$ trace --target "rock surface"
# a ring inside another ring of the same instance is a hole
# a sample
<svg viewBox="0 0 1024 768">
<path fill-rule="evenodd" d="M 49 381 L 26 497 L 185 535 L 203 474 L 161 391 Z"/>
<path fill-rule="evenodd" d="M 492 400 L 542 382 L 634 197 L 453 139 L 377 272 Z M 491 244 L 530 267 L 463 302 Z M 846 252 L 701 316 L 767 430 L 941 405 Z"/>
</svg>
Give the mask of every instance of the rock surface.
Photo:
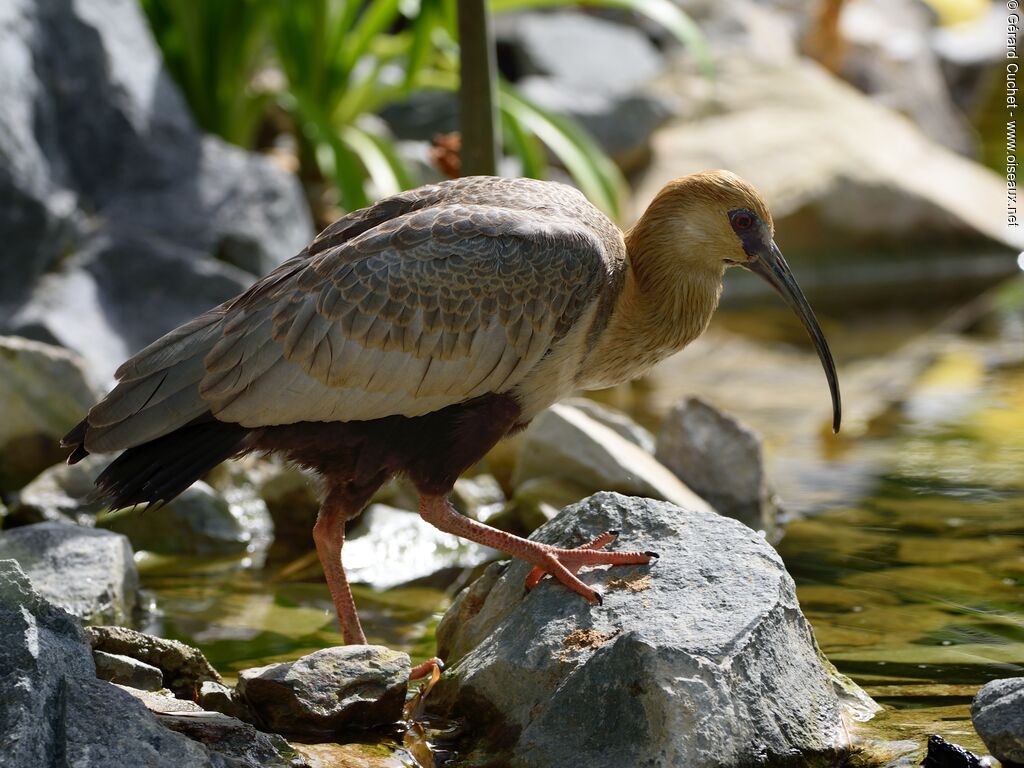
<svg viewBox="0 0 1024 768">
<path fill-rule="evenodd" d="M 659 51 L 641 30 L 573 10 L 549 13 L 533 12 L 496 16 L 495 33 L 503 73 L 514 81 L 521 92 L 536 104 L 555 113 L 569 116 L 582 125 L 604 150 L 625 170 L 637 169 L 648 159 L 650 135 L 673 115 L 675 106 L 672 100 L 651 93 L 644 88 L 663 70 L 665 63 Z"/>
<path fill-rule="evenodd" d="M 93 656 L 97 677 L 103 680 L 136 689 L 148 691 L 157 691 L 163 688 L 163 675 L 160 669 L 128 656 L 93 650 Z"/>
<path fill-rule="evenodd" d="M 64 0 L 43 4 L 28 0 L 9 0 L 0 11 L 0 97 L 5 105 L 0 131 L 0 236 L 7 245 L 0 262 L 5 278 L 0 287 L 0 324 L 25 335 L 77 349 L 91 362 L 96 381 L 105 381 L 124 356 L 186 319 L 233 295 L 253 277 L 300 251 L 313 232 L 297 181 L 268 161 L 198 132 L 164 66 L 138 4 L 123 0 Z"/>
<path fill-rule="evenodd" d="M 3 405 L 3 416 L 0 420 L 0 492 L 18 489 L 49 466 L 63 459 L 66 452 L 57 445 L 61 437 L 78 422 L 95 400 L 97 394 L 88 381 L 83 358 L 64 349 L 18 337 L 0 336 L 0 401 Z"/>
<path fill-rule="evenodd" d="M 708 113 L 667 127 L 654 135 L 653 148 L 656 159 L 634 186 L 638 214 L 666 182 L 674 177 L 709 168 L 729 168 L 754 184 L 765 197 L 773 213 L 777 240 L 804 288 L 815 300 L 836 306 L 884 300 L 926 301 L 933 306 L 941 292 L 956 297 L 1012 273 L 1023 241 L 991 213 L 1005 204 L 1005 184 L 995 173 L 934 143 L 907 119 L 873 102 L 808 60 L 766 67 L 739 56 L 719 64 L 714 106 Z M 768 290 L 756 276 L 728 275 L 726 299 L 767 294 Z M 672 83 L 693 84 L 694 79 L 674 78 Z"/>
<path fill-rule="evenodd" d="M 121 626 L 98 626 L 86 628 L 86 635 L 93 650 L 130 657 L 160 670 L 163 675 L 164 685 L 176 693 L 192 700 L 203 681 L 221 682 L 220 676 L 199 650 L 181 642 L 157 637 Z"/>
<path fill-rule="evenodd" d="M 88 645 L 77 620 L 42 597 L 14 561 L 0 561 L 0 670 L 3 676 L 4 695 L 0 699 L 0 721 L 5 724 L 0 736 L 0 752 L 6 764 L 17 766 L 73 765 L 77 768 L 107 768 L 114 765 L 143 765 L 153 768 L 169 768 L 218 766 L 204 747 L 161 726 L 130 694 L 104 681 L 97 680 Z"/>
<path fill-rule="evenodd" d="M 636 445 L 571 405 L 557 403 L 535 418 L 528 429 L 519 450 L 513 485 L 518 486 L 533 478 L 552 477 L 566 479 L 590 492 L 612 490 L 624 493 L 665 499 L 688 508 L 710 510 L 710 506 L 686 486 L 667 469 Z"/>
<path fill-rule="evenodd" d="M 278 733 L 329 737 L 346 728 L 366 728 L 393 723 L 400 719 L 411 667 L 408 655 L 380 646 L 363 645 L 326 648 L 291 662 L 244 670 L 239 673 L 237 691 L 252 710 L 261 726 Z"/>
<path fill-rule="evenodd" d="M 36 590 L 53 603 L 89 623 L 129 623 L 137 603 L 139 579 L 130 544 L 126 538 L 114 533 L 53 522 L 46 522 L 0 532 L 0 558 L 16 560 L 31 579 Z"/>
<path fill-rule="evenodd" d="M 90 527 L 95 524 L 96 515 L 106 505 L 90 498 L 95 490 L 94 480 L 112 460 L 111 456 L 91 455 L 74 465 L 68 465 L 63 462 L 47 468 L 26 485 L 14 496 L 10 511 L 10 527 L 49 521 L 69 522 Z"/>
<path fill-rule="evenodd" d="M 972 703 L 971 714 L 974 727 L 993 756 L 1003 762 L 1024 763 L 1024 678 L 1008 678 L 991 681 L 981 688 Z"/>
<path fill-rule="evenodd" d="M 584 571 L 580 578 L 603 589 L 603 606 L 591 606 L 548 578 L 525 596 L 522 584 L 530 566 L 519 561 L 487 571 L 482 589 L 470 588 L 471 598 L 456 602 L 437 631 L 454 663 L 432 695 L 435 712 L 466 716 L 487 745 L 478 755 L 484 762 L 499 749 L 504 759 L 522 766 L 578 765 L 599 766 L 645 765 L 714 766 L 782 762 L 836 755 L 847 748 L 842 709 L 780 558 L 762 538 L 739 523 L 710 512 L 685 510 L 664 502 L 599 493 L 568 509 L 534 534 L 537 540 L 573 547 L 610 528 L 623 531 L 613 549 L 657 549 L 662 556 L 655 564 Z"/>
<path fill-rule="evenodd" d="M 689 397 L 680 402 L 666 417 L 659 432 L 655 457 L 720 513 L 736 519 L 756 530 L 770 530 L 775 522 L 766 480 L 760 438 L 749 429 L 699 398 Z"/>
<path fill-rule="evenodd" d="M 231 501 L 204 481 L 197 481 L 166 506 L 153 510 L 143 507 L 116 512 L 99 520 L 98 526 L 126 535 L 136 549 L 165 554 L 193 554 L 204 555 L 242 553 L 266 547 L 273 535 L 273 525 L 266 504 L 253 493 L 239 495 Z"/>
</svg>

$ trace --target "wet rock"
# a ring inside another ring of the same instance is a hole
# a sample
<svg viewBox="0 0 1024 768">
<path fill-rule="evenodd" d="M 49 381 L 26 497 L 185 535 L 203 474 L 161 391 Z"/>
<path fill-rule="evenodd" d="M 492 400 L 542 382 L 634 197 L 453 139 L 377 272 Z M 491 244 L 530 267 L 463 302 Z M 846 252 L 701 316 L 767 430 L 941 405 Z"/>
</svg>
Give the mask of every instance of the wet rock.
<svg viewBox="0 0 1024 768">
<path fill-rule="evenodd" d="M 761 764 L 777 759 L 834 757 L 847 748 L 842 709 L 780 557 L 763 539 L 740 523 L 707 511 L 685 510 L 668 503 L 601 492 L 571 507 L 534 534 L 537 540 L 573 547 L 610 528 L 623 531 L 614 549 L 656 549 L 662 554 L 656 564 L 582 571 L 581 579 L 603 589 L 603 606 L 591 606 L 548 578 L 527 595 L 522 587 L 530 565 L 514 560 L 500 573 L 493 567 L 486 578 L 494 583 L 453 606 L 460 620 L 438 629 L 445 648 L 450 649 L 449 670 L 432 695 L 434 712 L 465 716 L 483 739 L 483 748 L 473 755 L 485 764 L 500 750 L 504 760 L 525 766 L 571 765 L 606 766 L 661 764 L 694 766 Z"/>
<path fill-rule="evenodd" d="M 533 420 L 520 447 L 513 484 L 517 487 L 528 480 L 540 477 L 563 478 L 592 492 L 603 490 L 613 490 L 628 494 L 665 499 L 689 508 L 710 510 L 711 506 L 687 487 L 667 469 L 637 446 L 573 406 L 557 403 Z"/>
<path fill-rule="evenodd" d="M 1008 678 L 991 681 L 981 688 L 972 703 L 971 712 L 973 725 L 992 755 L 1004 763 L 1024 763 L 1024 678 Z"/>
<path fill-rule="evenodd" d="M 250 709 L 237 693 L 234 688 L 212 680 L 205 680 L 200 685 L 197 700 L 203 709 L 220 713 L 248 722 L 253 722 L 255 718 Z"/>
<path fill-rule="evenodd" d="M 203 712 L 158 715 L 158 720 L 163 726 L 205 746 L 212 752 L 226 759 L 229 768 L 302 768 L 310 764 L 282 737 L 275 734 L 267 734 L 240 720 L 217 712 Z"/>
<path fill-rule="evenodd" d="M 209 663 L 201 651 L 178 641 L 160 638 L 120 626 L 96 626 L 86 628 L 87 639 L 93 650 L 130 657 L 162 671 L 164 685 L 178 695 L 192 700 L 203 681 L 222 682 L 219 674 Z"/>
<path fill-rule="evenodd" d="M 192 701 L 176 698 L 166 693 L 126 689 L 150 711 L 161 725 L 204 745 L 224 761 L 225 768 L 299 768 L 308 765 L 282 737 L 257 731 L 252 725 L 219 712 L 207 711 Z"/>
<path fill-rule="evenodd" d="M 112 765 L 144 765 L 156 768 L 206 767 L 214 765 L 206 748 L 162 727 L 143 707 L 122 689 L 96 678 L 89 647 L 78 621 L 35 591 L 28 577 L 13 560 L 0 561 L 0 669 L 5 670 L 4 696 L 0 698 L 0 719 L 5 725 L 0 737 L 0 754 L 13 766 L 73 765 L 77 768 L 105 768 Z"/>
<path fill-rule="evenodd" d="M 298 735 L 329 737 L 346 728 L 366 728 L 393 723 L 400 719 L 411 667 L 408 655 L 379 645 L 329 647 L 291 662 L 240 671 L 237 690 L 251 708 L 262 726 L 275 732 Z"/>
<path fill-rule="evenodd" d="M 367 584 L 377 589 L 385 589 L 429 577 L 440 572 L 447 572 L 453 577 L 465 569 L 480 564 L 492 556 L 492 550 L 439 530 L 423 520 L 418 514 L 380 504 L 372 504 L 361 516 L 347 537 L 344 547 L 344 558 L 346 573 L 351 582 Z"/>
<path fill-rule="evenodd" d="M 773 213 L 777 240 L 804 288 L 815 302 L 839 307 L 898 299 L 903 306 L 916 300 L 934 305 L 940 295 L 955 297 L 988 285 L 1015 270 L 1014 258 L 1023 243 L 990 213 L 1004 204 L 1005 184 L 995 173 L 935 144 L 908 120 L 865 97 L 808 60 L 767 68 L 740 56 L 719 63 L 715 107 L 711 113 L 664 128 L 653 138 L 654 161 L 634 186 L 638 213 L 669 179 L 707 168 L 729 168 L 753 183 L 765 197 Z M 729 274 L 725 296 L 732 301 L 769 294 L 769 289 L 755 275 Z M 678 88 L 695 87 L 693 78 L 674 78 Z M 935 251 L 935 242 L 943 242 L 942 253 Z"/>
<path fill-rule="evenodd" d="M 97 394 L 87 379 L 84 359 L 62 348 L 18 337 L 0 336 L 0 401 L 3 405 L 3 417 L 0 421 L 0 492 L 18 489 L 45 469 L 63 459 L 67 452 L 58 445 L 61 437 L 78 422 L 95 400 Z"/>
<path fill-rule="evenodd" d="M 157 691 L 163 688 L 163 675 L 160 669 L 130 657 L 93 650 L 93 658 L 96 668 L 96 674 L 100 679 L 132 688 L 148 691 Z"/>
<path fill-rule="evenodd" d="M 689 397 L 679 403 L 667 416 L 658 435 L 657 459 L 720 513 L 736 519 L 756 530 L 770 530 L 774 523 L 774 513 L 766 481 L 760 438 L 749 429 L 699 398 Z"/>
<path fill-rule="evenodd" d="M 964 748 L 948 741 L 937 735 L 930 735 L 928 741 L 927 755 L 921 764 L 921 768 L 988 768 L 988 763 Z"/>
<path fill-rule="evenodd" d="M 165 506 L 153 510 L 143 507 L 115 512 L 100 518 L 97 526 L 126 535 L 136 549 L 165 554 L 197 554 L 201 555 L 243 553 L 265 548 L 272 537 L 272 523 L 265 504 L 252 492 L 247 494 L 243 491 L 230 500 L 203 481 L 198 481 Z"/>
<path fill-rule="evenodd" d="M 111 532 L 90 529 L 54 522 L 46 522 L 0 532 L 0 558 L 15 559 L 30 577 L 36 590 L 48 600 L 89 623 L 129 623 L 138 600 L 139 579 L 130 544 L 125 537 Z"/>
<path fill-rule="evenodd" d="M 91 362 L 97 379 L 106 380 L 120 359 L 188 317 L 232 295 L 240 285 L 299 251 L 313 234 L 298 182 L 269 161 L 199 132 L 166 71 L 139 6 L 123 0 L 60 0 L 56 5 L 10 0 L 0 14 L 0 61 L 10 76 L 0 82 L 0 94 L 6 107 L 0 132 L 0 157 L 13 158 L 0 173 L 0 235 L 9 246 L 0 264 L 7 276 L 0 291 L 0 325 L 74 348 Z M 57 323 L 47 312 L 59 309 L 64 301 L 72 308 Z"/>
<path fill-rule="evenodd" d="M 14 496 L 10 511 L 9 527 L 20 526 L 49 521 L 69 522 L 90 527 L 95 525 L 96 514 L 105 508 L 105 503 L 90 499 L 95 490 L 94 480 L 113 459 L 109 456 L 91 455 L 73 465 L 62 463 L 50 467 L 41 473 Z"/>
</svg>

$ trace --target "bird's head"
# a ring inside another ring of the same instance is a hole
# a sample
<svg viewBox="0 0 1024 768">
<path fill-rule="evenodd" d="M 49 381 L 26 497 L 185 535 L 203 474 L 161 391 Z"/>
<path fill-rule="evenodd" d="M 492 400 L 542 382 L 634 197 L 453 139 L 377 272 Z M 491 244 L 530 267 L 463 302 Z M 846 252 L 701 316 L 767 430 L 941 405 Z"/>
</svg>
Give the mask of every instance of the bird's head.
<svg viewBox="0 0 1024 768">
<path fill-rule="evenodd" d="M 733 266 L 743 267 L 759 275 L 775 289 L 798 316 L 811 338 L 827 377 L 833 403 L 833 430 L 838 432 L 841 419 L 841 401 L 835 365 L 826 340 L 813 312 L 774 239 L 774 224 L 766 202 L 753 186 L 729 171 L 716 170 L 693 174 L 672 181 L 663 188 L 630 235 L 654 243 L 664 253 L 672 253 L 673 272 L 677 273 L 681 265 L 687 275 L 699 272 L 720 277 L 726 268 Z"/>
</svg>

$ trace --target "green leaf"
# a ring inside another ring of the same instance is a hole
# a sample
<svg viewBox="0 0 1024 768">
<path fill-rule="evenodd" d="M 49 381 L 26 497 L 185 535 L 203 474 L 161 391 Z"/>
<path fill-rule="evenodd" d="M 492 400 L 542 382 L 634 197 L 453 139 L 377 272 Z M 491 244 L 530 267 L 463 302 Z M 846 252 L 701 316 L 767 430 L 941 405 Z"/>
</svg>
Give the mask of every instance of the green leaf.
<svg viewBox="0 0 1024 768">
<path fill-rule="evenodd" d="M 378 194 L 382 196 L 389 196 L 416 185 L 410 173 L 388 140 L 351 124 L 342 129 L 341 137 L 358 157 L 373 183 Z"/>
<path fill-rule="evenodd" d="M 527 100 L 506 83 L 499 83 L 499 106 L 511 119 L 520 123 L 523 129 L 533 133 L 555 154 L 586 196 L 600 208 L 616 219 L 620 212 L 620 203 L 625 187 L 625 180 L 615 165 L 586 133 L 568 119 L 554 114 Z"/>
</svg>

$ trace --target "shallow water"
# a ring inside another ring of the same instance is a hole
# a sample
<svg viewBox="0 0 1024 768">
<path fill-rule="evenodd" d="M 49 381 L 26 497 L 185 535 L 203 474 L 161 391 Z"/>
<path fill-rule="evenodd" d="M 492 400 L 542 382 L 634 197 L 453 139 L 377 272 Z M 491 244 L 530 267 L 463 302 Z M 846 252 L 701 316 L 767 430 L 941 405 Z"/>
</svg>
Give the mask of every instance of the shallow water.
<svg viewBox="0 0 1024 768">
<path fill-rule="evenodd" d="M 785 529 L 778 547 L 798 585 L 799 598 L 826 655 L 887 709 L 863 728 L 862 738 L 914 742 L 896 750 L 904 764 L 916 764 L 929 733 L 938 733 L 980 753 L 985 750 L 970 726 L 968 706 L 978 687 L 992 678 L 1023 674 L 1024 662 L 1024 367 L 1004 365 L 1008 344 L 956 336 L 945 340 L 904 403 L 852 424 L 845 438 L 826 436 L 817 424 L 827 417 L 827 392 L 813 356 L 787 351 L 786 380 L 774 391 L 753 396 L 750 383 L 732 369 L 727 381 L 698 365 L 702 351 L 689 352 L 641 385 L 601 396 L 653 425 L 682 390 L 696 390 L 748 420 L 764 435 L 770 468 L 784 509 L 800 511 Z M 222 672 L 293 658 L 342 641 L 334 626 L 326 585 L 283 577 L 279 569 L 243 570 L 232 560 L 196 563 L 186 577 L 180 561 L 149 562 L 143 577 L 162 611 L 150 629 L 198 645 Z M 355 588 L 369 640 L 408 650 L 416 661 L 433 655 L 433 629 L 449 598 L 440 588 L 416 587 L 377 591 Z M 889 355 L 921 331 L 921 322 L 885 318 L 866 329 L 823 320 L 846 371 L 862 360 Z M 792 325 L 732 314 L 719 327 L 754 328 L 775 338 L 793 338 Z M 857 414 L 858 383 L 852 374 L 846 404 Z M 681 380 L 674 373 L 679 366 L 692 372 Z M 1011 341 L 1011 358 L 1022 358 Z M 414 764 L 406 753 L 397 764 Z"/>
</svg>

